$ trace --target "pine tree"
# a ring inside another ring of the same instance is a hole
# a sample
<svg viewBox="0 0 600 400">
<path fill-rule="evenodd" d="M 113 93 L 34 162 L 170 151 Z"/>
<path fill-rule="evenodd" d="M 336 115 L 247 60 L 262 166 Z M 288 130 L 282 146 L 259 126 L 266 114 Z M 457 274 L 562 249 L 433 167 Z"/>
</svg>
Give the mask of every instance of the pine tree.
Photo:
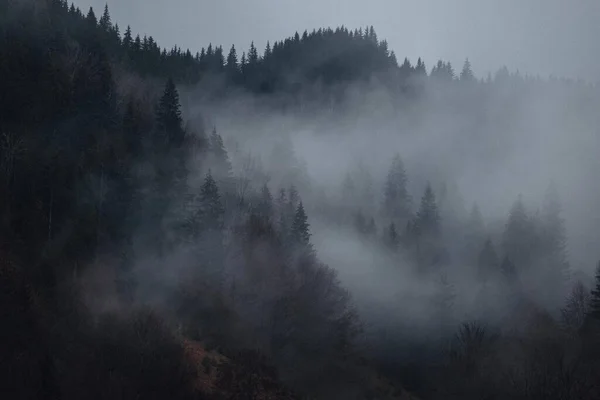
<svg viewBox="0 0 600 400">
<path fill-rule="evenodd" d="M 303 206 L 303 203 L 300 201 L 296 210 L 293 221 L 291 229 L 291 235 L 295 242 L 304 245 L 308 245 L 310 240 L 310 235 L 309 228 L 308 219 Z"/>
<path fill-rule="evenodd" d="M 590 295 L 588 291 L 580 281 L 576 282 L 567 298 L 565 306 L 561 310 L 561 322 L 564 328 L 571 331 L 576 332 L 583 326 L 585 319 L 589 315 L 590 299 Z"/>
<path fill-rule="evenodd" d="M 165 145 L 168 147 L 173 146 L 177 147 L 184 143 L 184 131 L 182 127 L 182 119 L 179 100 L 179 95 L 173 80 L 169 78 L 166 83 L 163 94 L 160 99 L 156 111 L 156 118 L 157 132 L 155 145 L 159 147 L 155 150 L 163 149 Z"/>
<path fill-rule="evenodd" d="M 230 79 L 234 80 L 236 79 L 239 72 L 237 53 L 234 45 L 232 45 L 232 46 L 227 57 L 226 66 L 226 70 L 228 75 Z"/>
<path fill-rule="evenodd" d="M 258 202 L 257 208 L 257 212 L 258 216 L 269 219 L 273 217 L 274 208 L 273 201 L 273 197 L 271 193 L 267 184 L 265 183 L 261 189 L 260 198 Z"/>
<path fill-rule="evenodd" d="M 401 224 L 405 224 L 411 216 L 412 200 L 407 189 L 407 178 L 403 163 L 399 154 L 396 154 L 393 160 L 385 182 L 384 193 L 384 200 L 383 209 L 386 216 Z"/>
<path fill-rule="evenodd" d="M 98 22 L 95 14 L 92 7 L 90 7 L 90 8 L 87 15 L 86 20 L 91 27 L 96 27 L 98 24 Z"/>
<path fill-rule="evenodd" d="M 219 230 L 223 228 L 223 223 L 224 209 L 219 191 L 218 186 L 212 175 L 211 171 L 209 170 L 202 185 L 200 195 L 200 207 L 202 226 L 204 229 L 213 230 Z"/>
<path fill-rule="evenodd" d="M 419 57 L 415 68 L 415 72 L 420 76 L 427 76 L 427 72 L 426 67 L 424 61 Z"/>
<path fill-rule="evenodd" d="M 436 197 L 430 184 L 428 183 L 421 201 L 420 207 L 417 213 L 417 217 L 416 222 L 420 237 L 421 236 L 437 237 L 441 233 L 440 226 L 441 217 L 440 218 L 436 201 Z"/>
<path fill-rule="evenodd" d="M 596 269 L 595 275 L 595 279 L 594 288 L 591 292 L 590 304 L 589 309 L 589 315 L 595 319 L 600 320 L 600 262 L 599 262 Z"/>
<path fill-rule="evenodd" d="M 393 252 L 395 252 L 398 250 L 399 242 L 399 236 L 396 227 L 396 226 L 392 221 L 386 231 L 385 238 L 385 243 L 388 248 Z"/>
<path fill-rule="evenodd" d="M 555 293 L 565 292 L 566 284 L 570 277 L 570 267 L 567 258 L 567 242 L 565 222 L 561 215 L 562 209 L 557 189 L 555 185 L 551 184 L 546 193 L 545 199 L 542 211 L 541 251 L 544 271 L 553 286 L 551 291 Z"/>
<path fill-rule="evenodd" d="M 225 180 L 229 180 L 232 175 L 232 166 L 222 138 L 217 132 L 216 128 L 214 128 L 209 138 L 209 148 L 211 155 L 210 164 L 217 179 L 225 183 Z"/>
<path fill-rule="evenodd" d="M 106 4 L 104 10 L 104 12 L 102 16 L 99 21 L 99 25 L 101 29 L 105 32 L 109 32 L 112 28 L 112 24 L 110 15 L 108 7 L 108 4 Z"/>
<path fill-rule="evenodd" d="M 511 208 L 503 237 L 503 245 L 505 253 L 515 265 L 519 269 L 529 267 L 530 262 L 534 245 L 534 234 L 531 219 L 528 215 L 521 195 L 518 198 Z"/>
<path fill-rule="evenodd" d="M 259 59 L 258 54 L 257 48 L 255 47 L 254 42 L 251 42 L 251 45 L 248 54 L 248 64 L 254 67 L 258 62 Z"/>
<path fill-rule="evenodd" d="M 468 58 L 467 58 L 464 63 L 463 68 L 460 74 L 460 81 L 463 82 L 473 82 L 475 79 L 473 72 L 471 68 L 471 64 Z"/>
</svg>

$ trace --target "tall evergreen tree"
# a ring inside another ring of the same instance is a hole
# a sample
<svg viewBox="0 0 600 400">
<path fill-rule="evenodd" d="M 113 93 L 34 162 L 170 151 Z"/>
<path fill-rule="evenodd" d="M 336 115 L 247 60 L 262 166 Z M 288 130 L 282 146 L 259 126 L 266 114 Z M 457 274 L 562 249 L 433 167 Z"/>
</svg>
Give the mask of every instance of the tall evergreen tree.
<svg viewBox="0 0 600 400">
<path fill-rule="evenodd" d="M 589 312 L 590 316 L 595 319 L 600 320 L 600 262 L 599 262 L 596 269 L 595 274 L 595 278 L 594 287 L 591 292 Z"/>
<path fill-rule="evenodd" d="M 218 134 L 216 128 L 214 128 L 209 138 L 209 148 L 211 156 L 210 161 L 210 165 L 216 178 L 223 183 L 231 178 L 232 174 L 232 166 L 222 138 L 220 134 Z"/>
<path fill-rule="evenodd" d="M 110 31 L 112 27 L 112 23 L 108 7 L 108 4 L 106 4 L 104 10 L 103 14 L 99 21 L 99 25 L 101 29 L 105 32 L 109 32 Z"/>
<path fill-rule="evenodd" d="M 467 58 L 464 63 L 462 70 L 460 74 L 460 81 L 463 82 L 473 82 L 475 79 L 473 72 L 471 68 L 471 64 L 468 58 Z"/>
<path fill-rule="evenodd" d="M 396 227 L 396 225 L 392 222 L 387 229 L 385 233 L 385 236 L 384 241 L 386 245 L 392 252 L 396 252 L 398 250 L 399 242 L 399 236 Z"/>
<path fill-rule="evenodd" d="M 416 221 L 420 236 L 438 237 L 441 232 L 440 226 L 441 218 L 440 218 L 436 201 L 436 197 L 430 184 L 428 183 L 421 201 L 420 207 L 417 213 L 417 217 Z"/>
<path fill-rule="evenodd" d="M 536 245 L 535 240 L 535 232 L 531 217 L 528 215 L 521 195 L 520 195 L 511 208 L 503 236 L 503 245 L 505 253 L 515 265 L 517 269 L 529 268 L 532 260 L 534 250 Z"/>
<path fill-rule="evenodd" d="M 557 293 L 564 292 L 568 281 L 570 277 L 570 267 L 567 258 L 567 242 L 565 222 L 562 216 L 562 209 L 557 189 L 555 185 L 551 184 L 546 193 L 543 206 L 542 213 L 541 251 L 544 273 L 552 282 L 553 286 L 551 291 Z"/>
<path fill-rule="evenodd" d="M 200 207 L 202 226 L 204 230 L 219 230 L 223 228 L 224 207 L 221 200 L 221 197 L 218 186 L 212 175 L 210 169 L 206 176 L 200 192 Z"/>
<path fill-rule="evenodd" d="M 91 27 L 96 27 L 98 24 L 97 18 L 92 7 L 90 7 L 90 8 L 87 15 L 86 20 Z"/>
<path fill-rule="evenodd" d="M 235 81 L 239 72 L 237 53 L 234 44 L 232 46 L 227 57 L 226 64 L 226 70 L 228 75 L 231 80 Z"/>
<path fill-rule="evenodd" d="M 411 216 L 412 210 L 412 200 L 407 188 L 407 177 L 402 160 L 399 154 L 396 154 L 393 160 L 385 181 L 383 210 L 386 216 L 403 225 L 408 221 Z"/>
<path fill-rule="evenodd" d="M 291 229 L 291 234 L 293 239 L 296 243 L 304 245 L 308 245 L 310 241 L 310 234 L 308 220 L 304 207 L 302 202 L 300 201 L 296 210 L 293 221 Z"/>
<path fill-rule="evenodd" d="M 177 147 L 183 144 L 185 134 L 182 125 L 182 118 L 179 99 L 179 95 L 173 79 L 169 78 L 166 83 L 164 90 L 156 110 L 156 146 L 160 146 L 156 150 L 167 148 L 174 146 Z"/>
</svg>

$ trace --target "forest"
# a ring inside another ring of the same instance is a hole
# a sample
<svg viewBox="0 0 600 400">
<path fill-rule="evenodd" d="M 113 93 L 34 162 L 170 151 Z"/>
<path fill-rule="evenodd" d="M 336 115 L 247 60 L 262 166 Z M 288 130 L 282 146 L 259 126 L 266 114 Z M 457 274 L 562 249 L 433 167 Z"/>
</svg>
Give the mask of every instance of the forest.
<svg viewBox="0 0 600 400">
<path fill-rule="evenodd" d="M 0 392 L 8 399 L 526 399 L 600 399 L 600 191 L 595 183 L 600 166 L 600 91 L 597 85 L 578 80 L 526 75 L 503 68 L 479 78 L 467 58 L 458 70 L 448 61 L 400 60 L 372 27 L 315 28 L 260 47 L 252 41 L 247 50 L 208 43 L 198 52 L 160 46 L 154 39 L 113 23 L 109 9 L 83 11 L 66 0 L 5 0 L 0 3 Z"/>
</svg>

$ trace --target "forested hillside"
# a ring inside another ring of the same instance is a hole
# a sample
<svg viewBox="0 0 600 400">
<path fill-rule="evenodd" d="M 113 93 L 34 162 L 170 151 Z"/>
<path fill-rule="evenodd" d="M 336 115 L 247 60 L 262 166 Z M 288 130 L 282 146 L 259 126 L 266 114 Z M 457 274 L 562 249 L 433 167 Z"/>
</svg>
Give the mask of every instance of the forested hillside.
<svg viewBox="0 0 600 400">
<path fill-rule="evenodd" d="M 525 126 L 515 118 L 532 99 L 566 96 L 582 107 L 552 114 L 597 134 L 597 88 L 581 82 L 525 77 L 501 68 L 493 78 L 477 79 L 468 60 L 457 74 L 449 62 L 439 61 L 428 71 L 423 60 L 399 62 L 372 27 L 321 29 L 299 33 L 259 50 L 253 42 L 247 52 L 210 43 L 199 52 L 162 47 L 153 39 L 112 23 L 109 8 L 84 12 L 62 0 L 10 0 L 0 3 L 0 253 L 0 391 L 15 399 L 309 399 L 591 399 L 600 397 L 600 266 L 594 279 L 573 266 L 560 187 L 549 178 L 538 204 L 517 195 L 509 211 L 500 208 L 511 179 L 499 181 L 483 211 L 473 199 L 465 199 L 450 175 L 460 168 L 449 153 L 463 163 L 499 162 L 513 147 L 513 133 Z M 402 130 L 429 131 L 435 126 L 465 134 L 460 139 L 411 140 L 412 146 L 396 146 Z M 427 155 L 419 154 L 420 142 L 427 142 Z M 309 127 L 321 135 L 303 134 Z"/>
</svg>

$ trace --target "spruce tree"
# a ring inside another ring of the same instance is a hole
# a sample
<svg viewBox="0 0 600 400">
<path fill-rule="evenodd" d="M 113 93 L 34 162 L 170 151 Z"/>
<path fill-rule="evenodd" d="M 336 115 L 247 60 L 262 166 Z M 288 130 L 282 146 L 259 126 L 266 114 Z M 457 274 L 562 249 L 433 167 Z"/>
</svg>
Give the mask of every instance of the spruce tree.
<svg viewBox="0 0 600 400">
<path fill-rule="evenodd" d="M 599 261 L 595 273 L 595 278 L 594 287 L 591 293 L 589 312 L 590 316 L 595 319 L 600 320 L 600 263 Z"/>
<path fill-rule="evenodd" d="M 179 99 L 179 95 L 174 82 L 171 77 L 166 82 L 164 90 L 156 110 L 156 146 L 160 146 L 156 150 L 179 146 L 183 143 L 185 134 L 182 125 L 182 118 Z"/>
<path fill-rule="evenodd" d="M 394 222 L 391 222 L 385 233 L 385 243 L 388 248 L 393 252 L 395 252 L 398 250 L 399 242 L 399 236 Z"/>
<path fill-rule="evenodd" d="M 202 185 L 200 195 L 200 207 L 202 226 L 204 229 L 213 230 L 219 230 L 223 228 L 223 221 L 224 209 L 219 191 L 218 186 L 212 175 L 211 171 L 209 170 Z"/>
<path fill-rule="evenodd" d="M 532 221 L 527 212 L 520 194 L 518 198 L 511 208 L 503 236 L 503 245 L 505 253 L 515 265 L 518 269 L 527 268 L 531 260 L 532 252 L 534 245 L 534 235 Z"/>
<path fill-rule="evenodd" d="M 393 160 L 385 181 L 383 210 L 386 216 L 401 224 L 405 224 L 411 216 L 412 200 L 407 188 L 407 178 L 403 163 L 399 154 L 396 154 Z"/>
<path fill-rule="evenodd" d="M 463 82 L 473 82 L 475 79 L 473 72 L 471 68 L 471 64 L 468 58 L 467 58 L 464 63 L 463 68 L 460 74 L 460 81 Z"/>
<path fill-rule="evenodd" d="M 562 216 L 562 209 L 558 193 L 556 186 L 552 183 L 548 189 L 545 197 L 542 212 L 541 246 L 540 251 L 544 265 L 541 267 L 553 286 L 551 290 L 554 292 L 560 292 L 566 290 L 566 285 L 570 277 L 570 268 L 567 256 L 567 240 L 565 222 Z"/>
<path fill-rule="evenodd" d="M 305 210 L 301 201 L 300 201 L 296 210 L 293 221 L 291 229 L 291 233 L 293 240 L 297 243 L 304 245 L 308 245 L 310 240 L 310 236 L 308 220 Z"/>
<path fill-rule="evenodd" d="M 267 219 L 271 219 L 273 215 L 274 209 L 273 201 L 273 197 L 271 193 L 267 184 L 264 184 L 261 189 L 260 195 L 260 199 L 258 200 L 257 209 L 257 215 Z"/>
<path fill-rule="evenodd" d="M 91 27 L 95 27 L 99 24 L 98 23 L 96 16 L 92 7 L 90 7 L 87 15 L 86 20 Z"/>
<path fill-rule="evenodd" d="M 209 138 L 209 148 L 211 155 L 210 164 L 216 177 L 224 183 L 232 176 L 232 166 L 222 138 L 217 132 L 216 128 L 214 128 Z"/>
<path fill-rule="evenodd" d="M 101 29 L 105 32 L 109 32 L 112 28 L 112 24 L 110 15 L 108 7 L 108 4 L 105 4 L 105 6 L 103 14 L 99 21 L 99 25 Z"/>
<path fill-rule="evenodd" d="M 436 197 L 430 184 L 428 183 L 421 201 L 420 207 L 417 213 L 417 217 L 416 221 L 420 236 L 438 237 L 441 232 L 440 226 L 441 218 L 440 218 L 436 201 Z"/>
<path fill-rule="evenodd" d="M 237 53 L 234 44 L 232 46 L 227 57 L 226 64 L 226 69 L 229 79 L 235 81 L 239 72 Z"/>
</svg>

